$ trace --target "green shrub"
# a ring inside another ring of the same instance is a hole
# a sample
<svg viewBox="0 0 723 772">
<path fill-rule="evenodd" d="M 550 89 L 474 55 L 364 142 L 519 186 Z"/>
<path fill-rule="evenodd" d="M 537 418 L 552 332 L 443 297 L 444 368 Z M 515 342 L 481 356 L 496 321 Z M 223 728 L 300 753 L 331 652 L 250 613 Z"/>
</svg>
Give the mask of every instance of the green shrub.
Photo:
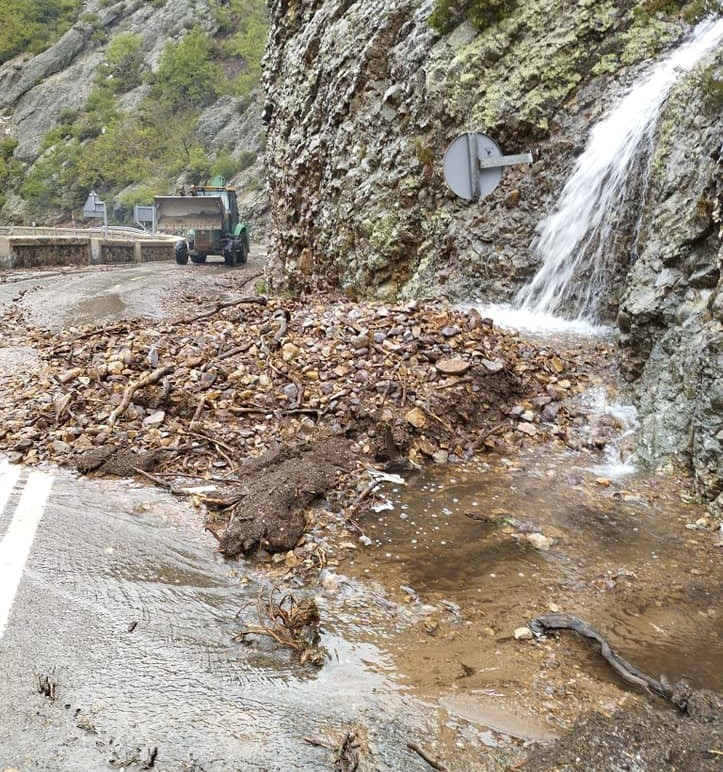
<svg viewBox="0 0 723 772">
<path fill-rule="evenodd" d="M 256 161 L 258 156 L 256 152 L 243 150 L 238 153 L 237 170 L 238 172 L 243 171 L 251 167 Z"/>
<path fill-rule="evenodd" d="M 76 175 L 78 159 L 81 153 L 80 145 L 74 139 L 66 142 L 62 142 L 44 153 L 35 163 L 26 175 L 20 190 L 21 194 L 28 202 L 32 211 L 40 216 L 47 217 L 49 210 L 68 210 L 81 205 L 84 198 L 84 192 L 80 189 Z"/>
<path fill-rule="evenodd" d="M 45 49 L 63 35 L 77 19 L 82 4 L 79 0 L 12 0 L 0 0 L 0 63 L 5 61 L 22 52 L 37 53 Z"/>
<path fill-rule="evenodd" d="M 230 179 L 235 175 L 238 170 L 238 163 L 227 150 L 226 152 L 220 153 L 210 166 L 210 176 L 219 176 L 225 179 Z"/>
<path fill-rule="evenodd" d="M 146 185 L 145 186 L 135 187 L 118 196 L 118 203 L 121 208 L 132 211 L 135 205 L 147 205 L 152 202 L 155 195 L 161 195 L 169 193 L 166 185 Z"/>
<path fill-rule="evenodd" d="M 6 161 L 10 159 L 19 143 L 15 138 L 7 137 L 7 138 L 0 140 L 0 158 Z"/>
<path fill-rule="evenodd" d="M 516 0 L 436 0 L 435 6 L 429 20 L 430 26 L 444 35 L 464 21 L 468 21 L 476 27 L 481 30 L 500 21 L 512 12 L 516 5 Z"/>
<path fill-rule="evenodd" d="M 114 94 L 126 93 L 141 84 L 144 65 L 144 58 L 141 50 L 142 36 L 130 33 L 126 33 L 114 37 L 107 46 L 105 54 L 105 61 L 100 71 L 101 82 L 108 86 Z"/>
<path fill-rule="evenodd" d="M 221 49 L 223 55 L 241 60 L 243 68 L 236 78 L 233 90 L 236 95 L 247 95 L 257 87 L 260 80 L 261 72 L 260 62 L 263 55 L 268 32 L 268 18 L 265 0 L 214 0 L 210 5 L 219 29 L 219 34 L 222 38 Z"/>
<path fill-rule="evenodd" d="M 168 42 L 164 48 L 154 80 L 153 87 L 154 96 L 172 111 L 185 107 L 203 107 L 214 101 L 221 92 L 221 85 L 224 80 L 220 67 L 215 63 L 212 41 L 200 30 L 196 29 L 187 34 L 178 42 Z"/>
<path fill-rule="evenodd" d="M 21 177 L 23 164 L 12 156 L 18 144 L 17 140 L 11 138 L 7 138 L 0 141 L 0 209 L 5 201 L 5 193 L 14 190 L 18 181 Z"/>
</svg>

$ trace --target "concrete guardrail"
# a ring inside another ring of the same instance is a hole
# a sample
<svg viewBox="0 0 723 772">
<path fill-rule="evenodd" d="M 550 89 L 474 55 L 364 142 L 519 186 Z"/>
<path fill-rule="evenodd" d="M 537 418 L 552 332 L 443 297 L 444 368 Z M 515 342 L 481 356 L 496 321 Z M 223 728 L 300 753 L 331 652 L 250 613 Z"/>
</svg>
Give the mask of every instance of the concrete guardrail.
<svg viewBox="0 0 723 772">
<path fill-rule="evenodd" d="M 44 266 L 138 263 L 174 259 L 174 244 L 178 237 L 165 234 L 153 234 L 128 228 L 88 229 L 79 229 L 13 226 L 0 228 L 0 268 L 34 268 Z"/>
</svg>

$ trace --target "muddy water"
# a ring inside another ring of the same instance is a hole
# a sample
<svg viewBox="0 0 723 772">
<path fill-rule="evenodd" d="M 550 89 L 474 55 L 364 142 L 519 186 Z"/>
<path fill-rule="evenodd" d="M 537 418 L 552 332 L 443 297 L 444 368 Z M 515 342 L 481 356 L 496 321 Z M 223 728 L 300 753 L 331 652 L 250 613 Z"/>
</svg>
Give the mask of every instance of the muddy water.
<svg viewBox="0 0 723 772">
<path fill-rule="evenodd" d="M 723 651 L 720 646 L 721 625 L 720 548 L 712 531 L 691 528 L 705 511 L 684 501 L 673 477 L 622 476 L 618 478 L 601 477 L 592 456 L 548 453 L 544 455 L 501 458 L 453 469 L 435 468 L 399 483 L 385 483 L 378 500 L 379 511 L 359 523 L 373 543 L 352 565 L 354 575 L 382 577 L 392 596 L 424 616 L 415 623 L 401 624 L 399 616 L 387 619 L 387 627 L 397 631 L 390 644 L 403 682 L 448 712 L 451 721 L 491 734 L 490 741 L 544 739 L 556 734 L 584 709 L 610 710 L 621 701 L 638 699 L 585 642 L 569 632 L 542 642 L 515 641 L 511 633 L 535 615 L 558 610 L 576 614 L 600 630 L 621 655 L 656 678 L 663 672 L 673 681 L 684 678 L 693 686 L 723 690 Z"/>
<path fill-rule="evenodd" d="M 232 641 L 241 616 L 253 623 L 256 598 L 284 569 L 220 561 L 196 511 L 154 489 L 123 483 L 78 479 L 59 473 L 31 555 L 12 622 L 0 646 L 4 677 L 0 701 L 14 706 L 12 727 L 0 725 L 1 760 L 24 769 L 107 769 L 158 747 L 156 769 L 255 770 L 333 769 L 333 753 L 307 740 L 338 744 L 346 729 L 360 726 L 367 735 L 378 770 L 411 770 L 428 768 L 406 745 L 413 741 L 451 769 L 486 770 L 514 759 L 527 742 L 550 740 L 584 708 L 611 709 L 631 695 L 589 648 L 570 634 L 539 643 L 514 641 L 510 633 L 526 620 L 553 607 L 575 612 L 609 636 L 612 645 L 641 669 L 689 679 L 693 685 L 723 689 L 717 568 L 719 556 L 709 532 L 685 528 L 701 516 L 701 509 L 681 501 L 676 489 L 660 478 L 599 478 L 588 457 L 497 458 L 462 468 L 433 469 L 400 483 L 385 483 L 377 502 L 383 509 L 359 523 L 373 542 L 341 567 L 329 565 L 306 584 L 292 580 L 299 594 L 313 593 L 320 607 L 329 659 L 320 670 L 297 664 L 286 650 L 263 638 L 248 646 Z M 61 696 L 52 705 L 34 692 L 29 672 L 52 672 Z"/>
</svg>

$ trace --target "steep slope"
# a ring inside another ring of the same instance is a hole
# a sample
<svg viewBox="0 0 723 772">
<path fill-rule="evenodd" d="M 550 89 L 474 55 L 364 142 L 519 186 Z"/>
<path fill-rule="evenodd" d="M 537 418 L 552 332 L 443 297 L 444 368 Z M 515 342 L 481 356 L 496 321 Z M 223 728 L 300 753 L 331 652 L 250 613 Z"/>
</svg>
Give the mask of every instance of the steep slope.
<svg viewBox="0 0 723 772">
<path fill-rule="evenodd" d="M 429 0 L 324 0 L 278 1 L 271 4 L 271 43 L 266 60 L 269 179 L 277 283 L 296 291 L 331 284 L 352 294 L 382 297 L 445 295 L 452 299 L 509 300 L 538 267 L 530 246 L 538 223 L 554 204 L 594 124 L 648 65 L 684 38 L 694 17 L 717 3 L 579 2 L 436 3 Z M 702 495 L 714 499 L 721 492 L 720 385 L 720 238 L 716 218 L 720 219 L 719 140 L 721 133 L 720 88 L 711 59 L 685 79 L 667 109 L 645 199 L 643 167 L 637 173 L 606 263 L 608 294 L 600 305 L 603 319 L 615 320 L 622 297 L 620 320 L 627 372 L 637 383 L 642 416 L 641 456 L 651 464 L 670 457 L 695 467 Z M 531 168 L 506 169 L 500 186 L 484 201 L 469 204 L 454 198 L 443 183 L 442 158 L 448 142 L 470 128 L 488 132 L 508 154 L 533 149 L 538 159 Z M 442 35 L 429 27 L 430 14 L 451 6 L 476 10 L 494 6 L 498 11 L 483 29 L 453 17 Z"/>
<path fill-rule="evenodd" d="M 239 27 L 245 21 L 237 1 L 231 10 L 212 0 L 197 2 L 190 0 L 109 3 L 104 0 L 82 2 L 76 22 L 54 44 L 37 54 L 22 53 L 0 65 L 0 127 L 2 142 L 0 223 L 74 217 L 91 187 L 113 200 L 115 218 L 127 218 L 131 204 L 149 201 L 152 194 L 217 170 L 234 179 L 249 192 L 248 206 L 257 214 L 263 211 L 260 108 L 249 81 L 239 88 L 238 81 L 257 63 L 245 61 L 234 48 Z M 245 5 L 257 14 L 262 0 L 250 0 Z M 201 54 L 194 70 L 192 42 Z"/>
</svg>

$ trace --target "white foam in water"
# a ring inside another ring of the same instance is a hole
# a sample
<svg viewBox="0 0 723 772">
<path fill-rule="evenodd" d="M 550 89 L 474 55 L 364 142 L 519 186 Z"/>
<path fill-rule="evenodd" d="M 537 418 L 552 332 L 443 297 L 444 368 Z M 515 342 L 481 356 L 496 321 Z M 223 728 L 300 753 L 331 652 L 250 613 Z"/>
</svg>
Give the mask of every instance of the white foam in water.
<svg viewBox="0 0 723 772">
<path fill-rule="evenodd" d="M 609 403 L 606 391 L 602 388 L 595 388 L 587 391 L 583 398 L 583 402 L 590 411 L 592 416 L 611 416 L 617 421 L 621 428 L 620 434 L 604 448 L 604 463 L 588 468 L 594 473 L 603 476 L 613 478 L 619 477 L 634 473 L 637 469 L 634 463 L 634 454 L 626 453 L 625 446 L 627 439 L 636 434 L 639 425 L 637 410 L 633 405 L 627 405 L 616 403 Z"/>
<path fill-rule="evenodd" d="M 584 337 L 603 337 L 611 334 L 611 328 L 603 325 L 597 325 L 583 319 L 568 320 L 552 314 L 534 311 L 524 308 L 514 308 L 510 305 L 500 304 L 467 304 L 465 308 L 474 308 L 484 317 L 491 318 L 500 328 L 540 335 L 551 334 L 576 335 Z"/>
</svg>

